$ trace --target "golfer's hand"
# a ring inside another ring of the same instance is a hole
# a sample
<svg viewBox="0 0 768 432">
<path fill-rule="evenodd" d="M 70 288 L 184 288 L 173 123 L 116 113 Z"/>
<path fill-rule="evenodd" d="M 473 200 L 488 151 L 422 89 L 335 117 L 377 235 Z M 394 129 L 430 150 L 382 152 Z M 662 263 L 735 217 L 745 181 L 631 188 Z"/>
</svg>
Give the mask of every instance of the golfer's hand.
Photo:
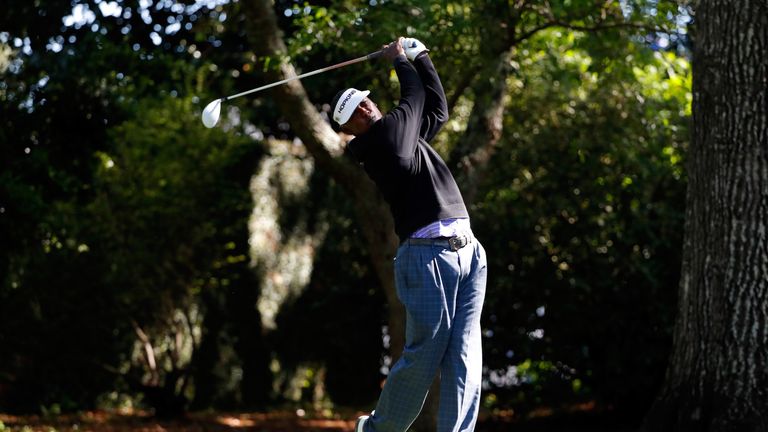
<svg viewBox="0 0 768 432">
<path fill-rule="evenodd" d="M 383 57 L 391 61 L 395 61 L 393 60 L 400 55 L 405 55 L 402 42 L 403 38 L 401 37 L 389 44 L 382 46 Z"/>
<path fill-rule="evenodd" d="M 429 51 L 423 43 L 417 39 L 413 38 L 400 38 L 405 54 L 409 60 L 413 61 L 419 54 L 425 51 Z"/>
</svg>

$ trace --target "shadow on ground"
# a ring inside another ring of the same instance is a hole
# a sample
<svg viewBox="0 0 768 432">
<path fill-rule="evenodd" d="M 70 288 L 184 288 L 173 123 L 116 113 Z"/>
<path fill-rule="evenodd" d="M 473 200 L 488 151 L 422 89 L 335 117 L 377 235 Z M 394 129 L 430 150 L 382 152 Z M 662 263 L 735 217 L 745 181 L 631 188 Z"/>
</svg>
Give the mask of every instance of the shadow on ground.
<svg viewBox="0 0 768 432">
<path fill-rule="evenodd" d="M 86 431 L 115 432 L 131 431 L 136 432 L 351 432 L 354 427 L 354 419 L 363 413 L 350 412 L 336 415 L 332 418 L 301 416 L 294 412 L 285 411 L 261 413 L 191 413 L 181 418 L 170 420 L 160 420 L 144 412 L 125 413 L 100 411 L 49 417 L 0 415 L 0 432 L 82 432 Z M 580 414 L 564 416 L 552 416 L 522 420 L 506 416 L 481 416 L 475 432 L 550 432 L 633 432 L 636 428 L 608 414 Z"/>
</svg>

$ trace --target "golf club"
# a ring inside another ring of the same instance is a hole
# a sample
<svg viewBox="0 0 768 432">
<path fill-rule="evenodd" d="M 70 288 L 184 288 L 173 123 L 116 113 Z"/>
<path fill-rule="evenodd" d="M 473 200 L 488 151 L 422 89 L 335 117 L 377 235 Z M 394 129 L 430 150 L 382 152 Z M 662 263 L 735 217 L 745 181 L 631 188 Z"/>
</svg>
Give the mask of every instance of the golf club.
<svg viewBox="0 0 768 432">
<path fill-rule="evenodd" d="M 221 104 L 226 101 L 250 94 L 289 82 L 307 77 L 360 62 L 377 58 L 382 55 L 382 51 L 377 51 L 367 55 L 326 67 L 309 72 L 290 78 L 259 87 L 233 95 L 224 97 L 210 102 L 204 109 L 202 113 L 202 122 L 208 128 L 214 127 L 218 122 L 220 115 Z"/>
</svg>

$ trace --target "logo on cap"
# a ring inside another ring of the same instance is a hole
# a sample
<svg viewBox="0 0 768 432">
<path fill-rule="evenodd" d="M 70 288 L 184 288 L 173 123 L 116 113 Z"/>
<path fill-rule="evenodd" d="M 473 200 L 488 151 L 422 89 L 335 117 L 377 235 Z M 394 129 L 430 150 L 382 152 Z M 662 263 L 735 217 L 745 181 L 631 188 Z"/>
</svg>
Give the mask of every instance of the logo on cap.
<svg viewBox="0 0 768 432">
<path fill-rule="evenodd" d="M 338 106 L 338 108 L 337 112 L 340 114 L 343 110 L 347 103 L 351 98 L 357 91 L 358 90 L 352 89 L 348 94 L 341 102 Z"/>
<path fill-rule="evenodd" d="M 347 88 L 341 95 L 332 111 L 334 120 L 341 125 L 348 121 L 359 104 L 363 100 L 371 93 L 367 90 L 361 91 L 354 88 Z"/>
</svg>

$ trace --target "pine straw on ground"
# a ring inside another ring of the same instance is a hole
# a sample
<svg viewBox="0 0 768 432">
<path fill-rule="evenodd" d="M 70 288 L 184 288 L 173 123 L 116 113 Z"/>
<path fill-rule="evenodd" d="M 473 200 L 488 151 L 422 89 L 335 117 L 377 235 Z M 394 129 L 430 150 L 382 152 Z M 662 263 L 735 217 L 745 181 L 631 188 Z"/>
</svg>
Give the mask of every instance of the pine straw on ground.
<svg viewBox="0 0 768 432">
<path fill-rule="evenodd" d="M 176 419 L 168 420 L 158 419 L 144 412 L 125 413 L 101 411 L 90 411 L 85 413 L 61 415 L 53 417 L 0 415 L 0 420 L 5 426 L 5 430 L 29 432 L 84 432 L 88 431 L 115 432 L 133 431 L 138 432 L 233 432 L 242 431 L 287 432 L 302 431 L 332 432 L 351 431 L 354 426 L 354 419 L 306 418 L 290 412 L 250 413 L 192 413 Z M 5 432 L 0 426 L 0 431 Z"/>
<path fill-rule="evenodd" d="M 146 412 L 92 411 L 54 416 L 19 416 L 0 414 L 0 432 L 166 432 L 352 432 L 356 417 L 365 413 L 352 411 L 325 416 L 308 415 L 300 411 L 281 411 L 237 413 L 218 412 L 190 413 L 172 420 L 158 419 Z M 482 412 L 475 432 L 529 431 L 576 432 L 631 432 L 634 428 L 618 426 L 615 418 L 611 419 L 603 415 L 552 416 L 547 412 L 523 420 L 515 417 L 511 411 L 500 411 L 493 414 Z"/>
</svg>

